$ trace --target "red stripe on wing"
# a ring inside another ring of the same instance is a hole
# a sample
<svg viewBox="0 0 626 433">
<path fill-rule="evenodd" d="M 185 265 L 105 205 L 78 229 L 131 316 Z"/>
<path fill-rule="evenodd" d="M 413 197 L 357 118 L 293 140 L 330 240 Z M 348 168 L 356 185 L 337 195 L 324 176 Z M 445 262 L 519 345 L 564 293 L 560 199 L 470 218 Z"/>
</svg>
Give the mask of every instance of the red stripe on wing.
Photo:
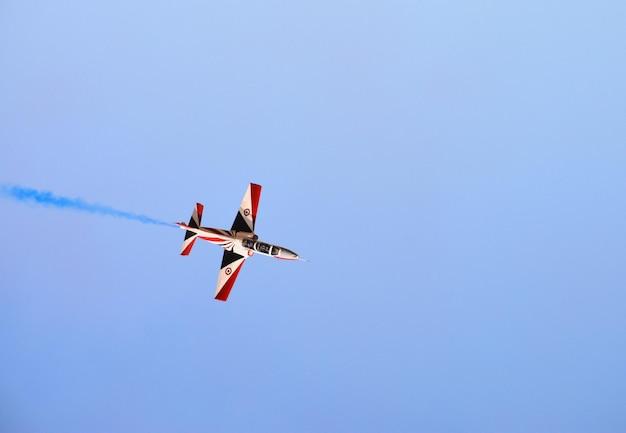
<svg viewBox="0 0 626 433">
<path fill-rule="evenodd" d="M 242 261 L 238 268 L 234 272 L 221 289 L 215 297 L 216 300 L 225 301 L 227 300 L 231 290 L 234 284 L 239 272 L 242 267 L 244 262 Z"/>
<path fill-rule="evenodd" d="M 260 199 L 261 192 L 262 186 L 257 184 L 251 183 L 251 193 L 252 211 L 252 215 L 254 222 L 256 219 L 257 211 Z"/>
</svg>

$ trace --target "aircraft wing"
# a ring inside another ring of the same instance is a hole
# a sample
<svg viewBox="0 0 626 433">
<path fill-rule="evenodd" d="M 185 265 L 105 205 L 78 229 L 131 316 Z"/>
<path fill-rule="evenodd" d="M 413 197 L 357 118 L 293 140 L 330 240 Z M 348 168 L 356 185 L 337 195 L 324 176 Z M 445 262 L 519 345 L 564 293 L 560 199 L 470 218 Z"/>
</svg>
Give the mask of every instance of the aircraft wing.
<svg viewBox="0 0 626 433">
<path fill-rule="evenodd" d="M 240 232 L 245 232 L 254 233 L 256 217 L 262 188 L 261 185 L 250 183 L 244 196 L 237 214 L 231 229 L 232 230 Z"/>
<path fill-rule="evenodd" d="M 241 269 L 246 258 L 247 257 L 227 250 L 225 250 L 224 253 L 220 271 L 219 272 L 215 297 L 216 300 L 226 301 Z"/>
</svg>

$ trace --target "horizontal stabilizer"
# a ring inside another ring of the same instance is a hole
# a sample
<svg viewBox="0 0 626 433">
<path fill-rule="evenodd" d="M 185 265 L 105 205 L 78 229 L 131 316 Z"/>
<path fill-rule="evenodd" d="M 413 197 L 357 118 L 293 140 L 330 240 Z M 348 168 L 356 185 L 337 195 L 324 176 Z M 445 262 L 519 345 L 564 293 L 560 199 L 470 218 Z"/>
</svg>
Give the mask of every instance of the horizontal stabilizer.
<svg viewBox="0 0 626 433">
<path fill-rule="evenodd" d="M 185 232 L 185 236 L 181 251 L 181 255 L 185 256 L 190 254 L 194 244 L 197 238 L 198 234 L 192 231 L 188 230 Z M 194 209 L 188 225 L 191 228 L 199 228 L 201 224 L 202 215 L 204 206 L 200 203 L 197 203 Z"/>
</svg>

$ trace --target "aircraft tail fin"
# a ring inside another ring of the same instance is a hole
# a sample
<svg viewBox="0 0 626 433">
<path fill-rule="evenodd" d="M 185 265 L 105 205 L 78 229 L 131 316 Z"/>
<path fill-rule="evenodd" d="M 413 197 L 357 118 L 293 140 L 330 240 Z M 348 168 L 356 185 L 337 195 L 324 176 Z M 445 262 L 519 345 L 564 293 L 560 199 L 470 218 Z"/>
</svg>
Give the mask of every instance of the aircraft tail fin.
<svg viewBox="0 0 626 433">
<path fill-rule="evenodd" d="M 181 250 L 181 255 L 185 256 L 190 254 L 194 244 L 197 238 L 198 234 L 192 231 L 188 230 L 185 232 L 185 236 Z M 189 221 L 188 226 L 192 228 L 199 228 L 201 224 L 202 215 L 204 206 L 200 203 L 196 203 L 191 217 Z"/>
</svg>

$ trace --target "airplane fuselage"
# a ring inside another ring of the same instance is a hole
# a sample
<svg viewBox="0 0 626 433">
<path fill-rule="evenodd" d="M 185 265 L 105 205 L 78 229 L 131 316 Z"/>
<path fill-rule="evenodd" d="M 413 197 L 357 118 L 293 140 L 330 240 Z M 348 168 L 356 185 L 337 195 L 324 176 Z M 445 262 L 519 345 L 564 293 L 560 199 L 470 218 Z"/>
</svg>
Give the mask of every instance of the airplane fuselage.
<svg viewBox="0 0 626 433">
<path fill-rule="evenodd" d="M 197 234 L 198 238 L 220 246 L 226 250 L 245 256 L 251 256 L 255 253 L 280 259 L 287 260 L 298 260 L 299 256 L 294 252 L 286 248 L 264 242 L 258 240 L 258 236 L 252 233 L 205 227 L 194 228 L 184 223 L 180 222 L 176 224 L 182 229 Z"/>
</svg>

